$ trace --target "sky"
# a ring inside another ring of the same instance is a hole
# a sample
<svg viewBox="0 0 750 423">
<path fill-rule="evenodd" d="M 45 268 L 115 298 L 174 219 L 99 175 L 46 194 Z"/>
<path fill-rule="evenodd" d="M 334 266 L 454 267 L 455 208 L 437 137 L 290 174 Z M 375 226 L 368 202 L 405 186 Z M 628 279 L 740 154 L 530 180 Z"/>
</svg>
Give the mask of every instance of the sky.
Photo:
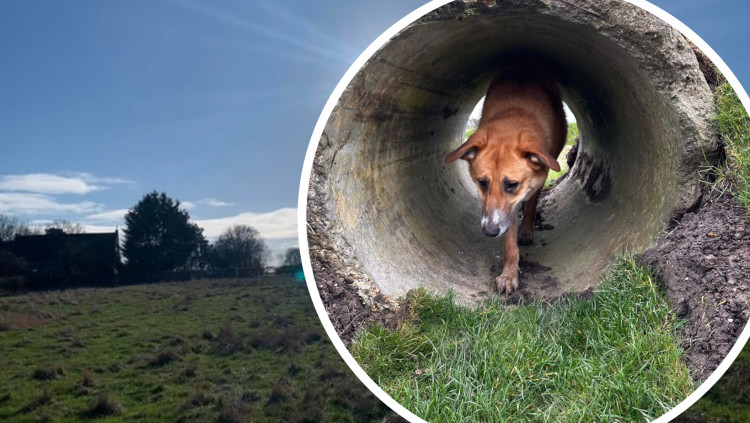
<svg viewBox="0 0 750 423">
<path fill-rule="evenodd" d="M 258 229 L 277 257 L 284 249 L 296 245 L 297 195 L 302 165 L 312 131 L 324 105 L 340 78 L 365 48 L 398 20 L 426 2 L 421 0 L 379 0 L 375 2 L 332 0 L 301 1 L 281 0 L 38 0 L 32 1 L 0 0 L 0 214 L 11 214 L 33 224 L 61 218 L 86 225 L 89 231 L 108 231 L 122 225 L 122 216 L 145 194 L 157 189 L 180 201 L 211 241 L 231 224 L 248 224 Z M 750 2 L 743 0 L 659 0 L 651 2 L 681 20 L 714 48 L 745 86 L 750 86 L 750 57 L 748 53 Z"/>
</svg>

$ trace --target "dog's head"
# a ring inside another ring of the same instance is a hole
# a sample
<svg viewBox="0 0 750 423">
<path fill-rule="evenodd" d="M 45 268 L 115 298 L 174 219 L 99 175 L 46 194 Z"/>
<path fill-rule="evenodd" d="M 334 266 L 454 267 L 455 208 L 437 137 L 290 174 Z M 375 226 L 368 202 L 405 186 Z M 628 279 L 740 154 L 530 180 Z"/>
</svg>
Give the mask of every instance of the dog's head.
<svg viewBox="0 0 750 423">
<path fill-rule="evenodd" d="M 469 162 L 470 174 L 476 185 L 483 204 L 482 229 L 487 236 L 501 236 L 507 231 L 518 212 L 520 205 L 542 187 L 546 179 L 549 168 L 559 171 L 560 165 L 546 150 L 533 130 L 525 128 L 519 129 L 506 126 L 499 128 L 489 128 L 481 127 L 461 146 L 449 154 L 445 160 L 449 163 L 460 158 Z"/>
</svg>

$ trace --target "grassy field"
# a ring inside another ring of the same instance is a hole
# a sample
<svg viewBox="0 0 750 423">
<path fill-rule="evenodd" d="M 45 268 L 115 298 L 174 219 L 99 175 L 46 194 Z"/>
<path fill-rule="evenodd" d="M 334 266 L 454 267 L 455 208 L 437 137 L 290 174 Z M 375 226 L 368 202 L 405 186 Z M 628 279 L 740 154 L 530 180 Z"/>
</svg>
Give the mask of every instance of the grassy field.
<svg viewBox="0 0 750 423">
<path fill-rule="evenodd" d="M 590 300 L 576 299 L 551 305 L 532 303 L 509 308 L 492 300 L 474 309 L 454 305 L 451 296 L 435 298 L 422 291 L 412 295 L 413 313 L 396 332 L 373 326 L 364 332 L 352 349 L 353 354 L 371 377 L 397 401 L 426 420 L 445 422 L 486 421 L 574 422 L 585 421 L 646 421 L 659 416 L 686 397 L 694 388 L 674 332 L 679 323 L 655 281 L 654 275 L 637 265 L 632 257 L 621 257 Z"/>
<path fill-rule="evenodd" d="M 287 278 L 265 278 L 249 280 L 166 283 L 116 288 L 55 291 L 0 297 L 0 421 L 76 421 L 97 416 L 103 421 L 118 421 L 327 422 L 331 421 L 354 422 L 381 421 L 387 410 L 351 373 L 328 340 L 314 312 L 305 285 Z"/>
</svg>

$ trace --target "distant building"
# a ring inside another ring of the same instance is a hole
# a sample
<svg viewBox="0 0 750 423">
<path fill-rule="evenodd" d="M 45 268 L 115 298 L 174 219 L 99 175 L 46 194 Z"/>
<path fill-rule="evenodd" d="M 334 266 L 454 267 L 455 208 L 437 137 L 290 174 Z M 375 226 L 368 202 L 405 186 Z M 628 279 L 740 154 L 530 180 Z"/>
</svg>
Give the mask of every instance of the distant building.
<svg viewBox="0 0 750 423">
<path fill-rule="evenodd" d="M 25 261 L 26 286 L 30 288 L 88 286 L 103 286 L 116 284 L 120 264 L 119 239 L 118 231 L 111 233 L 99 233 L 67 234 L 58 229 L 49 229 L 45 235 L 30 235 L 16 236 L 14 240 L 0 243 L 0 251 L 7 250 Z"/>
</svg>

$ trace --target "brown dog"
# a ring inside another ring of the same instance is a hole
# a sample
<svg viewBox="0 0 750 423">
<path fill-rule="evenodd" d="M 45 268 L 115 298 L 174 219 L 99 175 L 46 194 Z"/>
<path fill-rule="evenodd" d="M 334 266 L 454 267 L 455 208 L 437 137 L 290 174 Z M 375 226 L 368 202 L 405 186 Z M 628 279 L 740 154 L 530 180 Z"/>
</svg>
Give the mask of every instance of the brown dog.
<svg viewBox="0 0 750 423">
<path fill-rule="evenodd" d="M 481 224 L 483 232 L 488 236 L 495 237 L 505 234 L 503 272 L 496 278 L 497 292 L 509 294 L 518 288 L 519 237 L 518 218 L 522 203 L 527 202 L 520 228 L 520 244 L 527 245 L 532 243 L 532 229 L 540 190 L 545 182 L 549 169 L 560 171 L 560 166 L 556 159 L 564 146 L 567 128 L 561 97 L 558 88 L 549 81 L 526 72 L 516 71 L 505 71 L 497 75 L 490 85 L 476 132 L 461 146 L 446 157 L 446 162 L 452 162 L 460 158 L 468 161 L 471 175 L 477 186 L 483 205 Z"/>
</svg>

